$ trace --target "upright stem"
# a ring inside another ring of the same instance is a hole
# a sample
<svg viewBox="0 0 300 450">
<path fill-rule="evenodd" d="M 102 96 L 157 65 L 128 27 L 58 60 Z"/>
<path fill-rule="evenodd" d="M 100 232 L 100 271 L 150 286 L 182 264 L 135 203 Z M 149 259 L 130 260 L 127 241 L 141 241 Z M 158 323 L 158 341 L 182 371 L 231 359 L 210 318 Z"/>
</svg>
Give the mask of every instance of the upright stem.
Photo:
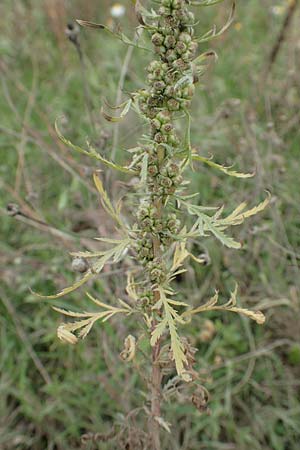
<svg viewBox="0 0 300 450">
<path fill-rule="evenodd" d="M 161 369 L 158 361 L 160 350 L 160 340 L 155 345 L 152 350 L 152 362 L 151 385 L 151 419 L 149 425 L 149 433 L 151 437 L 152 449 L 155 450 L 161 450 L 160 433 L 160 427 L 158 422 L 155 417 L 161 417 L 161 377 L 162 379 Z"/>
<path fill-rule="evenodd" d="M 150 428 L 149 433 L 151 437 L 152 446 L 153 450 L 161 450 L 160 433 L 160 426 L 156 418 L 161 416 L 161 378 L 162 380 L 161 368 L 159 362 L 159 358 L 161 343 L 160 338 L 152 349 L 152 359 L 151 382 L 151 415 Z M 153 247 L 154 257 L 157 258 L 161 257 L 160 243 L 159 239 L 153 237 Z M 158 217 L 161 218 L 162 212 L 162 202 L 159 198 L 159 200 L 153 201 L 158 211 Z M 155 302 L 159 301 L 160 295 L 158 291 L 154 291 Z M 153 318 L 153 330 L 156 326 L 156 322 Z"/>
</svg>

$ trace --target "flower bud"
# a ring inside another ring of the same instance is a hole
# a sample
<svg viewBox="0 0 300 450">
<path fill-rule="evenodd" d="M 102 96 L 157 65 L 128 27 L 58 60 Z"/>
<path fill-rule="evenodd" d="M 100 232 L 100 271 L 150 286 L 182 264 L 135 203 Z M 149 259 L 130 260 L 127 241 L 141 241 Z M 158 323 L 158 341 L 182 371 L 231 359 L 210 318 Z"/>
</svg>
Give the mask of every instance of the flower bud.
<svg viewBox="0 0 300 450">
<path fill-rule="evenodd" d="M 154 46 L 159 47 L 163 44 L 164 40 L 164 36 L 162 34 L 158 33 L 154 33 L 152 36 L 152 40 L 151 38 L 153 45 L 156 45 Z"/>
<path fill-rule="evenodd" d="M 160 143 L 165 143 L 167 139 L 166 138 L 161 132 L 159 132 L 155 134 L 154 138 L 155 142 Z"/>
<path fill-rule="evenodd" d="M 148 174 L 152 177 L 156 176 L 158 173 L 158 169 L 156 165 L 149 165 L 148 168 Z"/>
<path fill-rule="evenodd" d="M 167 168 L 168 175 L 171 177 L 174 177 L 178 175 L 179 171 L 179 166 L 177 164 L 173 163 L 171 163 Z"/>
<path fill-rule="evenodd" d="M 157 114 L 156 119 L 160 121 L 161 123 L 162 124 L 167 123 L 170 119 L 170 113 L 166 111 L 162 111 Z"/>
<path fill-rule="evenodd" d="M 153 83 L 153 87 L 156 91 L 160 92 L 163 91 L 166 86 L 167 85 L 163 82 L 165 81 L 156 81 Z"/>
<path fill-rule="evenodd" d="M 175 61 L 174 61 L 172 65 L 174 69 L 178 70 L 182 72 L 186 70 L 187 70 L 188 67 L 186 63 L 183 59 L 180 58 Z"/>
<path fill-rule="evenodd" d="M 151 61 L 147 68 L 147 70 L 149 73 L 153 72 L 158 69 L 160 69 L 161 65 L 161 63 L 159 61 L 155 60 L 153 61 Z"/>
<path fill-rule="evenodd" d="M 172 98 L 167 101 L 167 106 L 170 111 L 175 111 L 179 110 L 180 106 L 179 102 L 176 100 Z"/>
<path fill-rule="evenodd" d="M 166 60 L 170 63 L 176 60 L 177 58 L 177 54 L 175 50 L 171 49 L 169 49 L 166 53 Z"/>
<path fill-rule="evenodd" d="M 75 257 L 72 262 L 72 270 L 79 273 L 84 273 L 88 270 L 89 266 L 87 260 L 81 257 Z"/>
<path fill-rule="evenodd" d="M 160 175 L 158 177 L 158 181 L 160 185 L 167 188 L 171 187 L 173 183 L 171 179 L 167 177 Z"/>
<path fill-rule="evenodd" d="M 161 67 L 153 71 L 152 76 L 155 78 L 153 79 L 162 80 L 162 78 L 163 78 L 165 74 L 165 70 Z"/>
<path fill-rule="evenodd" d="M 189 44 L 190 44 L 192 39 L 189 33 L 185 32 L 181 32 L 179 36 L 179 40 L 183 42 L 188 45 Z"/>
<path fill-rule="evenodd" d="M 167 88 L 165 90 L 165 95 L 171 97 L 175 97 L 173 96 L 178 95 L 178 93 L 175 89 L 174 86 L 167 86 Z"/>
<path fill-rule="evenodd" d="M 150 263 L 148 266 L 148 267 L 150 270 L 149 277 L 150 275 L 150 280 L 154 283 L 160 284 L 161 283 L 165 280 L 166 276 L 165 271 L 165 267 L 160 263 L 154 260 L 151 265 Z"/>
<path fill-rule="evenodd" d="M 158 130 L 161 128 L 161 122 L 156 118 L 154 119 L 152 119 L 151 122 L 151 127 Z"/>
<path fill-rule="evenodd" d="M 155 46 L 154 50 L 155 50 L 156 53 L 162 55 L 166 53 L 166 49 L 165 47 L 161 45 L 162 46 Z"/>
<path fill-rule="evenodd" d="M 177 146 L 179 141 L 177 137 L 174 133 L 170 133 L 168 136 L 168 137 L 167 141 L 168 145 L 173 146 Z"/>
<path fill-rule="evenodd" d="M 189 45 L 189 50 L 191 51 L 192 55 L 195 55 L 196 52 L 198 47 L 198 43 L 196 41 L 192 41 Z"/>
<path fill-rule="evenodd" d="M 165 38 L 164 42 L 164 46 L 167 48 L 174 48 L 176 44 L 176 37 L 175 39 L 174 35 L 167 35 Z"/>
<path fill-rule="evenodd" d="M 162 132 L 165 133 L 170 133 L 173 129 L 174 127 L 172 123 L 166 123 L 168 124 L 164 124 L 162 127 Z"/>
<path fill-rule="evenodd" d="M 182 60 L 186 62 L 190 61 L 192 57 L 192 53 L 188 50 L 187 51 L 181 54 L 181 56 Z"/>
<path fill-rule="evenodd" d="M 186 52 L 187 48 L 187 46 L 184 42 L 180 40 L 180 41 L 177 42 L 175 49 L 178 54 L 181 55 L 185 52 Z"/>
</svg>

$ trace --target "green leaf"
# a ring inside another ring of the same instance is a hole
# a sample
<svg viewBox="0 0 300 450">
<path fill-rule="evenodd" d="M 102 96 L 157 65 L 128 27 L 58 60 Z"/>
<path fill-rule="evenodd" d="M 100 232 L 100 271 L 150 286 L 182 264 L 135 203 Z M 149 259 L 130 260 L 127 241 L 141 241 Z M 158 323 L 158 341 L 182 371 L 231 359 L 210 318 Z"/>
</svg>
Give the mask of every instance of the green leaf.
<svg viewBox="0 0 300 450">
<path fill-rule="evenodd" d="M 70 140 L 68 140 L 63 136 L 58 127 L 58 120 L 56 120 L 55 123 L 55 128 L 57 135 L 62 142 L 69 147 L 77 152 L 85 155 L 95 159 L 99 161 L 108 167 L 121 172 L 126 173 L 131 173 L 133 174 L 137 172 L 132 169 L 130 169 L 126 167 L 123 167 L 113 162 L 108 160 L 102 156 L 88 143 L 89 150 L 86 150 L 78 146 L 73 144 Z"/>
<path fill-rule="evenodd" d="M 194 6 L 197 6 L 202 7 L 215 5 L 224 1 L 225 0 L 192 0 L 190 4 Z"/>
<path fill-rule="evenodd" d="M 185 113 L 187 120 L 186 130 L 185 134 L 184 143 L 184 148 L 185 150 L 183 154 L 185 156 L 186 160 L 183 166 L 185 167 L 187 163 L 187 161 L 192 169 L 192 155 L 191 136 L 191 117 L 190 113 L 186 110 L 185 109 Z"/>
<path fill-rule="evenodd" d="M 205 228 L 209 231 L 225 246 L 229 248 L 240 249 L 242 244 L 236 241 L 232 238 L 226 235 L 224 232 L 219 229 L 208 220 L 204 219 L 204 222 L 206 226 Z"/>
<path fill-rule="evenodd" d="M 101 108 L 101 112 L 105 119 L 110 122 L 120 122 L 128 113 L 131 107 L 132 103 L 132 99 L 129 99 L 129 100 L 125 102 L 122 104 L 123 108 L 122 112 L 121 113 L 118 117 L 112 116 L 106 113 L 103 108 Z M 119 107 L 115 108 L 117 109 L 121 108 Z"/>
<path fill-rule="evenodd" d="M 235 7 L 236 7 L 235 2 L 233 2 L 231 10 L 230 15 L 226 23 L 221 29 L 222 30 L 217 31 L 216 26 L 215 26 L 205 34 L 199 38 L 197 40 L 198 43 L 202 43 L 207 42 L 213 39 L 222 35 L 231 25 L 234 19 Z M 201 4 L 197 6 L 209 6 L 209 4 L 203 5 L 205 4 Z"/>
<path fill-rule="evenodd" d="M 82 27 L 97 30 L 102 30 L 108 33 L 121 41 L 127 45 L 135 47 L 153 53 L 151 49 L 144 47 L 140 45 L 134 40 L 132 40 L 129 38 L 123 33 L 119 31 L 115 31 L 106 26 L 105 25 L 92 22 L 79 19 L 75 21 Z"/>
</svg>

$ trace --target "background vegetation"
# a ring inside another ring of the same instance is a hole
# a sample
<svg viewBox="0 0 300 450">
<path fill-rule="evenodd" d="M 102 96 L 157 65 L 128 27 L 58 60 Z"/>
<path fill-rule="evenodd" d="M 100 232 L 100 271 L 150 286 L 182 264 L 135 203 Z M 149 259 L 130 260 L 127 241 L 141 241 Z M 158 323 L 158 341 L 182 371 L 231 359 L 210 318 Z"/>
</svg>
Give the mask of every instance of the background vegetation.
<svg viewBox="0 0 300 450">
<path fill-rule="evenodd" d="M 131 56 L 123 44 L 99 32 L 80 32 L 80 41 L 85 61 L 81 66 L 76 49 L 64 34 L 66 24 L 76 18 L 111 23 L 110 1 L 2 0 L 0 8 L 0 72 L 2 85 L 0 138 L 1 204 L 1 296 L 0 417 L 0 449 L 79 449 L 82 433 L 109 433 L 114 423 L 120 423 L 133 436 L 143 419 L 134 410 L 145 399 L 136 367 L 123 364 L 118 357 L 125 335 L 134 332 L 134 322 L 126 326 L 116 321 L 95 327 L 88 340 L 71 348 L 60 343 L 55 334 L 60 317 L 31 293 L 29 288 L 48 295 L 74 281 L 69 251 L 92 245 L 91 238 L 100 235 L 111 235 L 112 226 L 98 202 L 90 176 L 96 166 L 83 157 L 73 154 L 58 141 L 52 126 L 57 116 L 64 115 L 62 129 L 75 143 L 84 144 L 87 137 L 108 155 L 116 148 L 116 159 L 122 160 L 143 128 L 133 113 L 120 126 L 118 132 L 100 116 L 100 108 L 104 98 L 113 104 L 117 97 L 121 71 L 128 66 L 123 92 L 143 86 L 148 55 L 134 50 Z M 238 316 L 214 313 L 194 320 L 190 330 L 204 384 L 211 394 L 210 415 L 201 415 L 184 396 L 170 399 L 165 414 L 176 425 L 165 443 L 165 449 L 294 450 L 299 449 L 300 431 L 300 342 L 299 313 L 300 279 L 299 274 L 300 242 L 299 143 L 300 57 L 299 10 L 295 14 L 274 61 L 269 59 L 279 35 L 289 3 L 283 0 L 239 0 L 236 20 L 230 31 L 210 45 L 219 55 L 218 63 L 206 74 L 193 107 L 193 142 L 205 156 L 213 154 L 217 162 L 234 165 L 242 171 L 256 170 L 256 177 L 245 181 L 229 178 L 204 167 L 191 174 L 191 181 L 200 194 L 201 204 L 234 206 L 244 201 L 262 200 L 266 189 L 272 193 L 272 203 L 266 212 L 234 231 L 245 244 L 240 252 L 225 249 L 212 239 L 199 246 L 199 253 L 208 253 L 212 262 L 203 268 L 191 267 L 181 281 L 181 288 L 188 302 L 201 302 L 217 288 L 226 295 L 238 281 L 240 288 L 240 300 L 243 305 L 258 305 L 267 315 L 267 325 L 260 327 Z M 123 292 L 127 266 L 106 270 L 90 288 L 108 301 L 112 292 Z M 222 24 L 228 15 L 229 1 L 221 5 L 199 11 L 199 29 L 208 29 L 212 23 Z M 104 176 L 113 196 L 128 191 L 128 179 L 116 180 L 105 172 Z M 127 12 L 120 22 L 129 35 L 136 24 L 130 0 L 124 2 Z M 54 303 L 62 307 L 86 304 L 84 293 L 77 292 Z M 13 201 L 22 213 L 9 218 L 5 207 Z M 86 448 L 112 449 L 114 445 L 88 441 Z"/>
</svg>

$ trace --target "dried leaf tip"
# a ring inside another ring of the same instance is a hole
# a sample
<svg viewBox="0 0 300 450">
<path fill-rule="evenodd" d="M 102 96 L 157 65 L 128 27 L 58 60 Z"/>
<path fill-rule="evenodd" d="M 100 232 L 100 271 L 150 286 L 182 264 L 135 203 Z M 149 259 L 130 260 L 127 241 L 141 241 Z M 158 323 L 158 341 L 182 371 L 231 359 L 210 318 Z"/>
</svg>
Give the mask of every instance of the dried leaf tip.
<svg viewBox="0 0 300 450">
<path fill-rule="evenodd" d="M 57 337 L 62 341 L 73 345 L 77 343 L 78 342 L 78 338 L 71 332 L 65 328 L 65 324 L 63 324 L 59 326 L 57 330 Z"/>
<path fill-rule="evenodd" d="M 133 360 L 135 356 L 136 350 L 136 339 L 134 336 L 130 335 L 129 335 L 125 338 L 124 343 L 124 348 L 122 352 L 120 354 L 120 358 L 125 362 L 129 362 Z"/>
</svg>

